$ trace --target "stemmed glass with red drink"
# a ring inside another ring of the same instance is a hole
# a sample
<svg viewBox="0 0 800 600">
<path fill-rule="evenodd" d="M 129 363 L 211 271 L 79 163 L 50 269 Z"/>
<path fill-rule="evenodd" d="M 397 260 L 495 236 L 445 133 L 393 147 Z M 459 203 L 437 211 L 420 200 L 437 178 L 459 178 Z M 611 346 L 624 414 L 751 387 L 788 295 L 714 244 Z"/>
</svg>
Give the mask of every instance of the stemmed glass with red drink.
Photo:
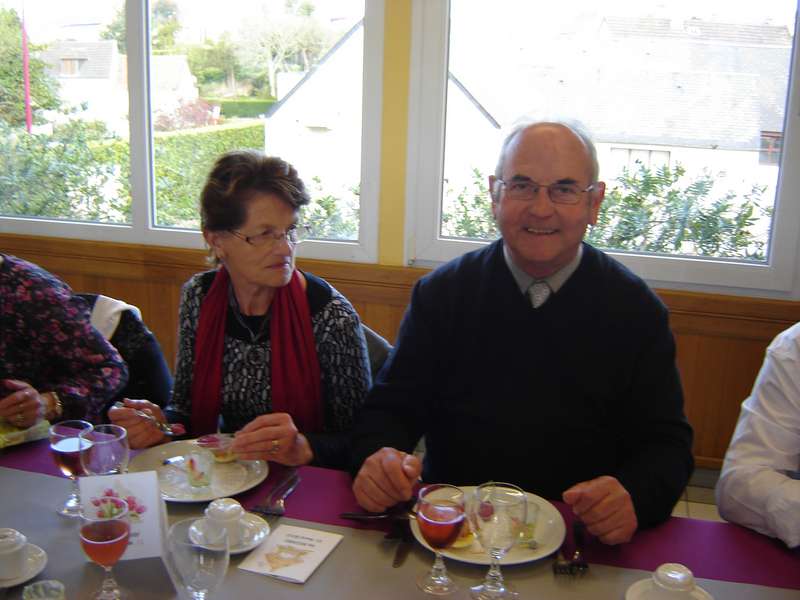
<svg viewBox="0 0 800 600">
<path fill-rule="evenodd" d="M 112 573 L 112 568 L 122 556 L 127 548 L 130 532 L 128 517 L 128 506 L 125 500 L 114 497 L 103 497 L 92 503 L 87 503 L 82 512 L 82 525 L 80 531 L 80 537 L 82 549 L 89 559 L 104 568 L 105 576 L 102 585 L 92 598 L 96 600 L 118 600 L 124 597 Z"/>
<path fill-rule="evenodd" d="M 445 595 L 457 591 L 458 587 L 448 574 L 440 551 L 449 547 L 458 537 L 465 522 L 465 496 L 463 491 L 455 486 L 444 484 L 433 484 L 421 489 L 418 496 L 416 521 L 421 534 L 435 552 L 435 561 L 430 571 L 418 579 L 417 584 L 424 592 L 436 595 Z"/>
<path fill-rule="evenodd" d="M 58 511 L 62 516 L 71 517 L 79 517 L 81 513 L 81 507 L 77 477 L 85 474 L 81 462 L 81 454 L 90 452 L 91 444 L 81 440 L 80 433 L 92 431 L 93 427 L 89 422 L 81 420 L 69 420 L 52 425 L 49 430 L 49 440 L 54 461 L 64 475 L 72 480 L 72 491 L 62 508 Z"/>
</svg>

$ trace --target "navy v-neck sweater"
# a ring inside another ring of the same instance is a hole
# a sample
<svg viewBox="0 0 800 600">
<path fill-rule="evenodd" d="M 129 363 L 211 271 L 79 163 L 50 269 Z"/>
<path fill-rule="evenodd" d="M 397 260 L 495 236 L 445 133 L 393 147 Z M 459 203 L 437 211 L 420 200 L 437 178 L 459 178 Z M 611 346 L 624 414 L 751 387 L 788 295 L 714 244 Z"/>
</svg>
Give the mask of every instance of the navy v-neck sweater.
<svg viewBox="0 0 800 600">
<path fill-rule="evenodd" d="M 632 496 L 640 527 L 668 518 L 692 471 L 692 431 L 684 416 L 682 391 L 675 363 L 675 350 L 666 308 L 644 282 L 612 258 L 586 244 L 580 266 L 560 290 L 536 310 L 519 290 L 504 260 L 501 240 L 446 264 L 418 282 L 402 324 L 396 348 L 382 370 L 362 412 L 355 436 L 354 469 L 370 454 L 385 445 L 410 451 L 422 435 L 426 435 L 425 480 L 474 485 L 489 480 L 512 482 L 550 499 L 559 499 L 565 488 L 604 474 L 617 477 Z"/>
</svg>

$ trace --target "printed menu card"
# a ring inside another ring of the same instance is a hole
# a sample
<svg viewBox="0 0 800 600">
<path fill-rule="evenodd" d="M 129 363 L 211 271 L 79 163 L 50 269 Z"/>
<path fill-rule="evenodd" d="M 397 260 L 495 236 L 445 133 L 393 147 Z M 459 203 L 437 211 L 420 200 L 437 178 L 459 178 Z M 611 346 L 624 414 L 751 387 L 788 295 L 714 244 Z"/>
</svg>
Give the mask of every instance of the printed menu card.
<svg viewBox="0 0 800 600">
<path fill-rule="evenodd" d="M 81 502 L 87 511 L 108 511 L 115 498 L 125 500 L 128 505 L 128 520 L 130 527 L 129 544 L 121 560 L 162 556 L 162 534 L 166 521 L 166 508 L 160 494 L 156 471 L 142 472 L 114 475 L 79 477 Z"/>
<path fill-rule="evenodd" d="M 304 583 L 313 572 L 336 546 L 343 537 L 338 534 L 288 525 L 281 525 L 239 565 L 240 569 L 246 570 L 297 583 Z"/>
</svg>

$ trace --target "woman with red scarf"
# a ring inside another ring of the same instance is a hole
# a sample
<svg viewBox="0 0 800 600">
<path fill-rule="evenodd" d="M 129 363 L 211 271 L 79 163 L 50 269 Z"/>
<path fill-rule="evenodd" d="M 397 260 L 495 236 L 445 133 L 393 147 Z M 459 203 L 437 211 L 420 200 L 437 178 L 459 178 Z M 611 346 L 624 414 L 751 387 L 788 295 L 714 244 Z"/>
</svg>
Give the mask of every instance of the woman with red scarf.
<svg viewBox="0 0 800 600">
<path fill-rule="evenodd" d="M 160 421 L 182 422 L 193 437 L 221 430 L 236 432 L 233 450 L 241 459 L 265 459 L 288 465 L 316 464 L 344 468 L 348 460 L 348 432 L 371 384 L 366 346 L 358 315 L 345 297 L 323 280 L 295 269 L 295 249 L 306 233 L 298 221 L 299 208 L 309 202 L 309 196 L 295 169 L 283 160 L 253 151 L 233 151 L 222 156 L 216 163 L 201 194 L 202 230 L 217 269 L 193 276 L 183 287 L 179 319 L 179 346 L 173 395 L 164 412 L 146 400 L 125 400 L 126 407 L 109 411 L 110 420 L 127 428 L 131 447 L 148 447 L 168 440 L 151 421 L 137 415 L 133 409 L 149 411 Z"/>
</svg>

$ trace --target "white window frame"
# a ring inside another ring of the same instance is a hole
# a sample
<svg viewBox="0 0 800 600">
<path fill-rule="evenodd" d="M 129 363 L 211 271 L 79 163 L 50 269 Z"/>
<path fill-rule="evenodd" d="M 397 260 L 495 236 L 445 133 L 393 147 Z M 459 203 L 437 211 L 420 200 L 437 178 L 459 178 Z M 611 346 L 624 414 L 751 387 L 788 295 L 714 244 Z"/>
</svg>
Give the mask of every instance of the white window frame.
<svg viewBox="0 0 800 600">
<path fill-rule="evenodd" d="M 413 0 L 408 142 L 405 259 L 409 265 L 435 266 L 471 250 L 482 247 L 485 243 L 440 238 L 442 180 L 448 61 L 449 0 Z M 757 264 L 732 260 L 658 255 L 613 251 L 609 253 L 656 287 L 723 293 L 780 297 L 800 297 L 800 262 L 798 258 L 798 239 L 800 233 L 800 170 L 787 166 L 800 164 L 800 27 L 800 19 L 796 24 L 784 132 L 784 142 L 771 235 L 770 253 L 767 263 Z M 485 166 L 493 173 L 495 164 Z"/>
<path fill-rule="evenodd" d="M 107 241 L 190 248 L 204 248 L 204 242 L 199 231 L 171 229 L 155 226 L 154 209 L 152 126 L 150 118 L 149 35 L 149 0 L 126 0 L 126 16 L 130 134 L 131 188 L 131 224 L 84 223 L 17 217 L 0 216 L 0 232 L 101 241 Z M 359 239 L 354 241 L 306 241 L 298 247 L 298 257 L 372 263 L 377 262 L 378 203 L 380 182 L 381 119 L 383 79 L 382 67 L 385 0 L 365 0 L 363 67 L 361 172 L 359 223 Z"/>
</svg>

